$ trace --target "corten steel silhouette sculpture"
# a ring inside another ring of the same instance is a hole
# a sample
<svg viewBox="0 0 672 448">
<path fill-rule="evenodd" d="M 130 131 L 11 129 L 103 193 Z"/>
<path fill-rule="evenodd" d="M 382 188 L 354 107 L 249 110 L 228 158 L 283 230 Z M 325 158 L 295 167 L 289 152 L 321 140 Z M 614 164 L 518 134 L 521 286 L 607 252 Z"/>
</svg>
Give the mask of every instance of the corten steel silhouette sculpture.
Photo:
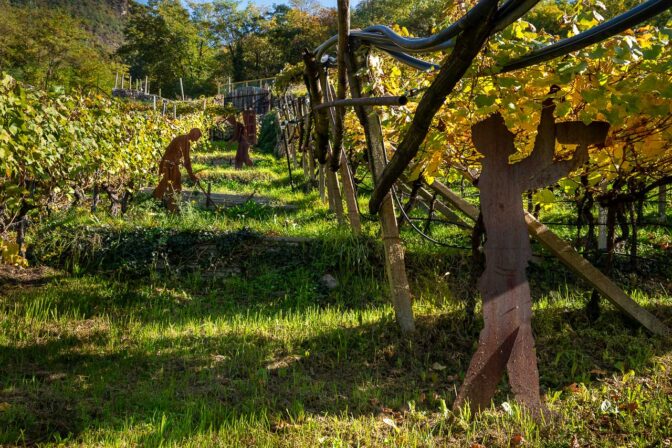
<svg viewBox="0 0 672 448">
<path fill-rule="evenodd" d="M 238 146 L 235 158 L 235 169 L 242 169 L 243 165 L 252 166 L 253 163 L 249 156 L 249 149 L 250 145 L 247 133 L 246 126 L 238 121 L 235 116 L 229 115 L 226 119 L 233 128 L 233 135 L 232 140 L 237 142 Z"/>
<path fill-rule="evenodd" d="M 154 198 L 165 200 L 169 212 L 177 212 L 177 197 L 181 191 L 181 182 L 180 165 L 183 165 L 192 181 L 199 182 L 192 170 L 190 155 L 190 148 L 191 142 L 194 142 L 201 138 L 202 132 L 197 128 L 192 128 L 188 134 L 180 135 L 174 138 L 168 146 L 160 162 L 159 169 L 159 174 L 162 178 L 153 193 Z"/>
<path fill-rule="evenodd" d="M 247 140 L 250 145 L 257 145 L 257 136 L 256 132 L 257 126 L 257 116 L 255 110 L 246 110 L 242 112 L 243 123 L 245 127 Z"/>
<path fill-rule="evenodd" d="M 482 212 L 487 238 L 484 248 L 485 256 L 485 269 L 478 284 L 483 300 L 484 327 L 480 335 L 477 351 L 474 355 L 454 406 L 459 407 L 468 401 L 473 409 L 483 409 L 488 407 L 506 368 L 510 384 L 517 400 L 536 416 L 540 415 L 544 409 L 540 399 L 539 378 L 531 324 L 531 296 L 525 269 L 532 254 L 524 215 L 523 194 L 526 190 L 541 188 L 553 184 L 588 160 L 588 146 L 592 144 L 603 145 L 609 128 L 609 123 L 595 122 L 585 126 L 581 121 L 555 124 L 553 115 L 555 107 L 553 98 L 544 101 L 533 152 L 526 159 L 514 164 L 509 164 L 509 156 L 515 153 L 514 136 L 506 126 L 501 115 L 496 114 L 472 126 L 472 140 L 477 150 L 483 155 L 481 175 L 478 180 Z M 570 160 L 554 161 L 556 136 L 560 142 L 579 145 Z"/>
</svg>

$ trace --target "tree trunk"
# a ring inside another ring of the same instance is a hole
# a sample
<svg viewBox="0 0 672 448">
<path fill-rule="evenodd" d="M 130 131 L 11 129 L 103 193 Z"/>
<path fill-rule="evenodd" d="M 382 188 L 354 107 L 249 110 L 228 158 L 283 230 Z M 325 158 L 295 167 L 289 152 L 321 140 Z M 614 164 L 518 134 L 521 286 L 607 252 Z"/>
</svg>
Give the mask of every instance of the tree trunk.
<svg viewBox="0 0 672 448">
<path fill-rule="evenodd" d="M 434 216 L 434 212 L 436 204 L 436 195 L 435 193 L 430 201 L 429 200 L 427 217 L 426 219 L 425 224 L 423 231 L 428 235 L 431 235 L 431 224 Z"/>
<path fill-rule="evenodd" d="M 16 239 L 18 255 L 21 257 L 25 258 L 26 254 L 24 243 L 25 243 L 25 236 L 27 224 L 27 218 L 25 214 L 21 214 L 19 217 L 17 225 L 18 225 Z"/>
<path fill-rule="evenodd" d="M 93 188 L 92 199 L 91 208 L 91 212 L 94 213 L 97 211 L 97 208 L 99 200 L 99 187 L 98 183 L 94 183 Z"/>
</svg>

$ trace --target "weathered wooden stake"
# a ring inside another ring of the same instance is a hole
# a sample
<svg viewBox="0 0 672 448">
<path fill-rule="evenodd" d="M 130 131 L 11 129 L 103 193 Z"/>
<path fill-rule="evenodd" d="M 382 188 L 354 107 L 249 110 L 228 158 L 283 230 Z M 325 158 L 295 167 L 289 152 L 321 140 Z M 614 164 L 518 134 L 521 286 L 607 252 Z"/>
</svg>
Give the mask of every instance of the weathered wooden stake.
<svg viewBox="0 0 672 448">
<path fill-rule="evenodd" d="M 118 87 L 119 72 L 117 71 L 115 75 L 115 82 L 114 89 L 116 90 Z"/>
<path fill-rule="evenodd" d="M 183 85 L 183 81 L 181 77 L 179 79 L 180 82 L 181 96 L 183 102 L 185 99 L 184 89 Z"/>
<path fill-rule="evenodd" d="M 336 173 L 332 171 L 329 167 L 325 166 L 327 181 L 327 192 L 330 200 L 330 204 L 336 216 L 339 225 L 344 225 L 345 221 L 342 197 L 338 180 Z"/>
<path fill-rule="evenodd" d="M 329 161 L 330 169 L 333 170 L 335 166 L 340 172 L 343 185 L 343 195 L 345 196 L 348 212 L 348 216 L 354 234 L 359 235 L 361 232 L 361 227 L 360 214 L 352 175 L 347 158 L 343 150 L 339 151 L 331 150 L 329 156 Z M 343 129 L 341 116 L 341 125 L 338 124 L 339 116 L 338 111 L 330 110 L 329 115 L 334 137 L 334 144 L 340 144 L 342 147 L 342 139 Z M 325 100 L 331 100 L 334 96 L 334 89 L 330 84 L 325 72 L 320 78 Z M 339 157 L 341 160 L 338 165 L 333 162 L 333 157 Z M 338 137 L 339 133 L 341 134 L 340 143 Z"/>
<path fill-rule="evenodd" d="M 324 165 L 319 165 L 318 171 L 319 171 L 318 187 L 321 201 L 324 203 L 326 202 L 325 188 L 325 184 L 326 180 L 325 181 Z"/>
<path fill-rule="evenodd" d="M 397 321 L 403 333 L 411 333 L 415 331 L 415 327 L 410 289 L 406 273 L 404 247 L 399 236 L 395 211 L 391 196 L 389 192 L 384 196 L 379 212 L 385 253 L 386 269 L 392 297 L 391 298 Z M 365 133 L 371 173 L 375 181 L 383 170 L 385 165 L 383 134 L 379 116 L 371 106 L 356 106 L 355 110 Z M 362 88 L 357 75 L 360 64 L 357 60 L 351 44 L 351 49 L 347 56 L 348 70 L 348 77 L 352 98 L 358 98 L 362 97 Z"/>
<path fill-rule="evenodd" d="M 607 212 L 604 207 L 598 206 L 598 251 L 606 251 L 607 247 L 607 227 L 606 229 Z"/>
</svg>

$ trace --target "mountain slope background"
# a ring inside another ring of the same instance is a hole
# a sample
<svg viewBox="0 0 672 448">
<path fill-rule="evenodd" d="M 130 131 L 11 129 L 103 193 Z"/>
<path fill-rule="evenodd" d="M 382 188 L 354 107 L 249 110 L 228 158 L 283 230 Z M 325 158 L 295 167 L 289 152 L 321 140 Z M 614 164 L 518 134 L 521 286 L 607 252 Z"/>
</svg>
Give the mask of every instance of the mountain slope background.
<svg viewBox="0 0 672 448">
<path fill-rule="evenodd" d="M 96 36 L 100 44 L 108 51 L 114 51 L 123 43 L 123 31 L 129 8 L 129 0 L 11 0 L 10 4 L 17 6 L 25 6 L 30 7 L 60 9 L 82 22 L 86 30 Z"/>
</svg>

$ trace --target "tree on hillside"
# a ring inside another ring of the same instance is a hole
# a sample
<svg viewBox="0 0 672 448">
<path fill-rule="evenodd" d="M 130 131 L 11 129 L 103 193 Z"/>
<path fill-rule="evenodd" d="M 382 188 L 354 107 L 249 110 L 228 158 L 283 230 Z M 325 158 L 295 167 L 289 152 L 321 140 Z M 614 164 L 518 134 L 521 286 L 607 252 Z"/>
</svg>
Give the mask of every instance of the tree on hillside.
<svg viewBox="0 0 672 448">
<path fill-rule="evenodd" d="M 0 15 L 4 18 L 0 23 L 0 69 L 25 82 L 46 89 L 57 87 L 68 89 L 79 87 L 105 87 L 111 83 L 113 78 L 113 69 L 104 49 L 99 46 L 96 37 L 84 29 L 82 23 L 65 12 L 57 9 L 34 7 L 19 7 L 0 2 Z"/>
<path fill-rule="evenodd" d="M 161 88 L 164 96 L 176 96 L 180 93 L 179 78 L 183 79 L 187 93 L 192 95 L 212 90 L 209 80 L 213 58 L 213 53 L 208 42 L 191 19 L 189 12 L 178 0 L 151 0 L 148 5 L 132 4 L 129 21 L 125 31 L 125 43 L 118 52 L 124 62 L 131 66 L 131 75 L 135 78 L 149 77 L 157 89 Z"/>
<path fill-rule="evenodd" d="M 246 79 L 245 68 L 245 53 L 244 42 L 248 36 L 260 34 L 260 25 L 263 18 L 260 12 L 254 6 L 250 5 L 244 9 L 240 9 L 240 2 L 236 0 L 215 0 L 210 3 L 192 4 L 199 25 L 208 29 L 211 36 L 214 40 L 213 45 L 225 49 L 220 55 L 228 69 L 227 72 L 235 82 Z"/>
<path fill-rule="evenodd" d="M 354 8 L 352 20 L 355 27 L 364 27 L 375 24 L 398 25 L 406 28 L 413 34 L 420 36 L 430 35 L 435 27 L 440 24 L 440 19 L 437 23 L 437 18 L 445 17 L 445 14 L 436 14 L 446 11 L 455 4 L 450 0 L 417 0 L 413 1 L 397 0 L 363 0 Z"/>
<path fill-rule="evenodd" d="M 90 32 L 96 37 L 97 43 L 103 46 L 105 50 L 111 52 L 121 45 L 123 38 L 123 28 L 129 5 L 129 0 L 12 0 L 8 3 L 29 8 L 42 10 L 57 9 L 80 21 L 85 29 Z"/>
<path fill-rule="evenodd" d="M 294 64 L 302 61 L 302 52 L 304 48 L 313 49 L 326 39 L 337 33 L 335 9 L 319 8 L 311 12 L 298 8 L 276 8 L 273 14 L 268 33 L 270 41 L 274 43 L 282 53 L 282 60 L 279 70 L 285 63 Z"/>
</svg>

